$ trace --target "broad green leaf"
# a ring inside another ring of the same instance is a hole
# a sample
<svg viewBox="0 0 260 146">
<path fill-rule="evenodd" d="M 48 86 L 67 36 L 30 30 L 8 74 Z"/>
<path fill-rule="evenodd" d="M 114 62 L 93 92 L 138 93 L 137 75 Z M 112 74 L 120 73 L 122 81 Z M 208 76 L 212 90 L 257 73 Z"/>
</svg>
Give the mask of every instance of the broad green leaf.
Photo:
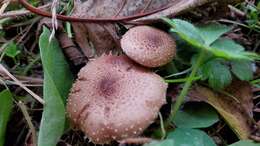
<svg viewBox="0 0 260 146">
<path fill-rule="evenodd" d="M 239 141 L 228 146 L 260 146 L 260 143 L 257 143 L 251 140 L 243 140 Z"/>
<path fill-rule="evenodd" d="M 180 37 L 186 41 L 187 41 L 194 46 L 200 48 L 201 45 L 204 44 L 203 38 L 201 37 L 199 32 L 196 27 L 195 27 L 190 23 L 186 21 L 178 19 L 172 19 L 172 20 L 167 18 L 163 18 L 163 20 L 170 24 L 173 28 L 171 30 L 172 32 L 176 32 Z"/>
<path fill-rule="evenodd" d="M 228 66 L 224 64 L 220 61 L 216 59 L 215 59 L 208 62 L 202 66 L 202 73 L 204 77 L 204 78 L 208 78 L 209 85 L 213 88 L 216 89 L 222 89 L 231 83 L 232 79 L 232 76 L 229 70 L 229 68 Z"/>
<path fill-rule="evenodd" d="M 221 38 L 217 40 L 210 46 L 213 48 L 217 49 L 222 50 L 228 53 L 234 53 L 237 54 L 243 51 L 244 51 L 244 47 L 234 42 L 233 40 L 225 38 Z M 229 54 L 231 55 L 233 54 Z"/>
<path fill-rule="evenodd" d="M 179 19 L 176 19 L 172 20 L 173 23 L 175 27 L 174 27 L 173 31 L 178 33 L 179 32 L 183 33 L 184 34 L 193 40 L 198 42 L 200 43 L 204 43 L 204 41 L 202 37 L 201 38 L 200 33 L 196 27 L 192 24 L 186 21 Z"/>
<path fill-rule="evenodd" d="M 189 105 L 185 105 L 183 109 L 178 111 L 177 115 L 175 117 L 174 121 L 175 125 L 179 128 L 205 128 L 210 126 L 217 122 L 219 119 L 218 120 L 218 115 L 214 108 L 206 104 L 199 103 L 191 106 Z"/>
<path fill-rule="evenodd" d="M 216 145 L 212 139 L 204 132 L 196 129 L 180 128 L 176 128 L 174 131 L 169 133 L 167 137 L 167 139 L 171 139 L 173 140 L 175 145 L 178 146 L 216 146 Z"/>
<path fill-rule="evenodd" d="M 260 56 L 255 53 L 251 52 L 246 52 L 243 46 L 240 45 L 233 41 L 234 40 L 223 38 L 221 38 L 217 40 L 210 46 L 210 51 L 214 53 L 216 56 L 228 59 L 245 60 L 259 60 Z"/>
<path fill-rule="evenodd" d="M 202 25 L 198 26 L 197 29 L 198 29 L 200 34 L 204 40 L 205 44 L 208 46 L 218 39 L 220 36 L 231 30 L 231 27 L 230 27 L 223 25 L 222 25 L 218 23 L 208 23 L 210 24 Z"/>
<path fill-rule="evenodd" d="M 231 64 L 231 69 L 234 74 L 241 80 L 248 81 L 252 79 L 253 77 L 253 70 L 252 65 L 250 61 L 236 60 L 238 61 L 232 61 Z"/>
<path fill-rule="evenodd" d="M 169 139 L 165 139 L 167 140 L 159 141 L 155 141 L 148 144 L 143 145 L 145 146 L 178 146 L 176 145 L 175 145 L 173 140 Z"/>
<path fill-rule="evenodd" d="M 11 113 L 12 107 L 12 95 L 10 91 L 6 89 L 7 90 L 3 90 L 0 94 L 0 102 L 1 100 L 0 105 L 0 146 L 4 146 L 5 141 L 5 137 L 6 127 Z"/>
<path fill-rule="evenodd" d="M 73 78 L 68 65 L 56 39 L 52 39 L 49 43 L 50 32 L 45 26 L 40 37 L 39 42 L 41 56 L 44 73 L 44 81 L 43 94 L 45 102 L 44 109 L 41 121 L 39 134 L 38 141 L 38 146 L 55 146 L 63 132 L 65 127 L 65 101 L 68 95 L 69 90 L 71 86 Z"/>
<path fill-rule="evenodd" d="M 18 50 L 18 47 L 13 41 L 9 43 L 6 47 L 5 52 L 4 50 L 5 55 L 9 57 L 14 58 L 20 53 L 20 50 Z"/>
<path fill-rule="evenodd" d="M 179 37 L 187 42 L 194 47 L 201 50 L 205 50 L 211 53 L 215 56 L 221 58 L 227 59 L 229 60 L 233 59 L 248 60 L 260 60 L 260 56 L 255 53 L 251 52 L 246 52 L 242 46 L 238 44 L 231 40 L 222 38 L 215 41 L 214 41 L 210 47 L 208 43 L 216 39 L 217 35 L 215 35 L 215 37 L 211 36 L 210 38 L 207 38 L 206 34 L 201 34 L 198 28 L 194 26 L 190 23 L 186 21 L 178 19 L 174 19 L 162 18 L 163 20 L 172 26 L 172 27 L 171 31 L 175 32 Z M 215 33 L 219 35 L 220 35 L 221 31 L 220 30 Z M 223 29 L 222 34 L 224 31 Z M 204 41 L 207 40 L 207 42 Z"/>
</svg>

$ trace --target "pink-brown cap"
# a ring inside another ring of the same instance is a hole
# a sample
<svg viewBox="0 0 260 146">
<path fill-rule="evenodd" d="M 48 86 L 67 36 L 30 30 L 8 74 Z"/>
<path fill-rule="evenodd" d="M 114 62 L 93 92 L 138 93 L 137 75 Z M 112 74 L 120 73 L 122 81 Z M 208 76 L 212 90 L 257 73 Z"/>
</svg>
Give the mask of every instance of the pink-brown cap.
<svg viewBox="0 0 260 146">
<path fill-rule="evenodd" d="M 148 26 L 138 26 L 133 28 L 132 28 L 126 32 L 123 36 L 121 40 L 121 47 L 125 54 L 138 63 L 144 66 L 149 67 L 158 67 L 166 64 L 172 60 L 175 55 L 176 51 L 176 45 L 175 41 L 171 36 L 164 32 L 158 29 Z"/>
<path fill-rule="evenodd" d="M 78 128 L 82 130 L 93 143 L 100 144 L 109 143 L 114 140 L 121 140 L 125 138 L 133 137 L 141 134 L 153 121 L 156 118 L 160 108 L 165 102 L 167 85 L 160 76 L 136 64 L 124 55 L 120 56 L 104 55 L 90 62 L 84 67 L 83 67 L 78 75 L 78 79 L 74 84 L 68 99 L 67 110 L 68 115 L 71 120 Z"/>
</svg>

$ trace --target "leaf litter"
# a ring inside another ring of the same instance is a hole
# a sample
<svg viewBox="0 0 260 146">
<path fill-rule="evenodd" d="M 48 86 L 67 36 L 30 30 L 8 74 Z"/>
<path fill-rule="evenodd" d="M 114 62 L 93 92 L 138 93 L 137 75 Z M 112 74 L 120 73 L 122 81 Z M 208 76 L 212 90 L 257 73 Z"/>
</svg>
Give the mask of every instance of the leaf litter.
<svg viewBox="0 0 260 146">
<path fill-rule="evenodd" d="M 201 86 L 196 86 L 192 89 L 191 90 L 189 94 L 190 98 L 190 100 L 203 101 L 208 103 L 218 111 L 219 113 L 231 128 L 237 135 L 239 138 L 243 139 L 247 139 L 250 137 L 251 133 L 251 128 L 256 124 L 253 119 L 253 110 L 252 112 L 253 106 L 252 91 L 250 85 L 246 82 L 238 81 L 234 81 L 231 85 L 226 88 L 226 90 L 218 92 L 214 92 L 209 88 Z"/>
</svg>

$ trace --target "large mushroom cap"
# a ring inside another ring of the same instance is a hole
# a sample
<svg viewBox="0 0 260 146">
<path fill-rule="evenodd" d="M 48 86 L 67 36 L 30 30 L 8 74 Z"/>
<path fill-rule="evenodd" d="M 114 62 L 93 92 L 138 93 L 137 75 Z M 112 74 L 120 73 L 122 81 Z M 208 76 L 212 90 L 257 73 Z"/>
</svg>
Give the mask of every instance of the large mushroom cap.
<svg viewBox="0 0 260 146">
<path fill-rule="evenodd" d="M 120 140 L 126 138 L 137 136 L 143 132 L 143 130 L 149 126 L 157 116 L 160 107 L 166 102 L 165 100 L 167 84 L 163 81 L 161 77 L 150 71 L 134 63 L 125 56 L 119 56 L 105 55 L 89 63 L 84 67 L 83 67 L 78 75 L 78 79 L 72 89 L 68 100 L 67 109 L 68 114 L 73 123 L 85 133 L 91 141 L 97 144 L 101 144 L 108 143 L 113 140 Z"/>
<path fill-rule="evenodd" d="M 121 46 L 123 50 L 126 54 L 128 56 L 135 61 L 140 64 L 147 67 L 158 67 L 166 64 L 172 60 L 175 55 L 176 51 L 176 45 L 174 39 L 166 33 L 158 29 L 152 27 L 146 26 L 139 26 L 132 28 L 124 34 L 121 40 Z"/>
</svg>

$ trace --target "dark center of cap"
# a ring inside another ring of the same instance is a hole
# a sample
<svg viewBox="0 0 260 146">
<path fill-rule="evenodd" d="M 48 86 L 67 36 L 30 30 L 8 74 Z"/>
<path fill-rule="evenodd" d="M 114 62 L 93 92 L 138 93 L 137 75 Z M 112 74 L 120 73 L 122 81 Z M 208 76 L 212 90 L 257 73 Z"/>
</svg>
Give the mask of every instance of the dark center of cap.
<svg viewBox="0 0 260 146">
<path fill-rule="evenodd" d="M 117 80 L 110 77 L 105 77 L 102 79 L 101 80 L 98 85 L 99 94 L 104 97 L 107 98 L 111 97 L 116 91 L 116 86 L 115 84 Z"/>
</svg>

